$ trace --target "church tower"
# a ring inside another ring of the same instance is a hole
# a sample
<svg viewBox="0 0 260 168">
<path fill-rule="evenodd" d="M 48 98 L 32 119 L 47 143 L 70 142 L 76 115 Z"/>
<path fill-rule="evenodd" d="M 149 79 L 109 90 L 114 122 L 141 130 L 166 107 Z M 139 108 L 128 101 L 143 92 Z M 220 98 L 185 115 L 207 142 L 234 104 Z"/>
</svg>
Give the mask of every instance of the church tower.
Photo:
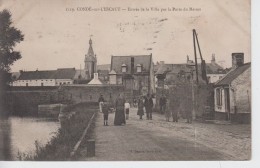
<svg viewBox="0 0 260 168">
<path fill-rule="evenodd" d="M 95 54 L 94 53 L 92 46 L 92 41 L 90 37 L 89 43 L 89 47 L 88 52 L 85 56 L 85 71 L 87 75 L 90 78 L 88 79 L 93 79 L 94 77 L 94 73 L 96 73 L 97 59 Z"/>
</svg>

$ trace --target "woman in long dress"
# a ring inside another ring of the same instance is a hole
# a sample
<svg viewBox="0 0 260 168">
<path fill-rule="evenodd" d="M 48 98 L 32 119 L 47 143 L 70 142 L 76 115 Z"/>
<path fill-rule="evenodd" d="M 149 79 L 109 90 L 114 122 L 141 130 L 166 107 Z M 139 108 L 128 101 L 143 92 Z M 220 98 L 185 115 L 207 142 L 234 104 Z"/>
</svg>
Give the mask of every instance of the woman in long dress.
<svg viewBox="0 0 260 168">
<path fill-rule="evenodd" d="M 140 117 L 141 120 L 142 118 L 142 117 L 144 114 L 144 101 L 142 97 L 140 97 L 140 99 L 138 101 L 138 108 L 137 115 L 141 116 Z"/>
<path fill-rule="evenodd" d="M 114 125 L 119 125 L 126 124 L 124 109 L 125 100 L 122 95 L 123 94 L 119 94 L 119 96 L 116 101 L 115 107 L 116 109 L 114 121 Z"/>
</svg>

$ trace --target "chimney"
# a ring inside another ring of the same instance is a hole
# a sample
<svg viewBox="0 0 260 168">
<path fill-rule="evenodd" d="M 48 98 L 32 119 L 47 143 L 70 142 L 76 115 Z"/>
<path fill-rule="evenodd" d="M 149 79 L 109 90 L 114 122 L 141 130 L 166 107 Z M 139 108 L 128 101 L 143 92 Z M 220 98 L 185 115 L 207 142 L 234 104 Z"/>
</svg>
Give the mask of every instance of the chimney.
<svg viewBox="0 0 260 168">
<path fill-rule="evenodd" d="M 244 64 L 244 53 L 232 53 L 232 68 L 235 68 L 240 66 Z"/>
<path fill-rule="evenodd" d="M 212 55 L 211 63 L 214 64 L 216 63 L 215 56 L 214 52 Z"/>
</svg>

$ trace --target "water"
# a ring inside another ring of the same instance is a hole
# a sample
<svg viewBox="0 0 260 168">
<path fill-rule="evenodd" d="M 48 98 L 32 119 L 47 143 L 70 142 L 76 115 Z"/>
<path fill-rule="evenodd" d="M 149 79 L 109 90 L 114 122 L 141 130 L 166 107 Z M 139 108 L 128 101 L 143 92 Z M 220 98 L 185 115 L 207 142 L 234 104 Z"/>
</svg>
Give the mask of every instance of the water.
<svg viewBox="0 0 260 168">
<path fill-rule="evenodd" d="M 60 127 L 59 121 L 42 118 L 22 117 L 24 118 L 18 117 L 11 117 L 7 120 L 10 125 L 10 129 L 9 133 L 10 137 L 10 151 L 12 160 L 18 160 L 17 155 L 18 157 L 18 152 L 23 153 L 31 154 L 35 153 L 36 148 L 35 145 L 35 141 L 38 141 L 40 145 L 44 145 L 48 143 L 52 137 L 53 137 Z"/>
</svg>

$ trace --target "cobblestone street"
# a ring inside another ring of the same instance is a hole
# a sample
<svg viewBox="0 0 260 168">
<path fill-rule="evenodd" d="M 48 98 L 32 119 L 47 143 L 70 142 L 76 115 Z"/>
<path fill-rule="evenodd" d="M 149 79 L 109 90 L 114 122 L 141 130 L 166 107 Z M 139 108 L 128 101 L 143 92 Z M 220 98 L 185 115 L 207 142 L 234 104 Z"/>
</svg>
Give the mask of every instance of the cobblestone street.
<svg viewBox="0 0 260 168">
<path fill-rule="evenodd" d="M 196 122 L 189 124 L 185 123 L 185 119 L 180 119 L 178 123 L 168 122 L 165 121 L 164 116 L 156 113 L 153 114 L 153 120 L 140 120 L 136 114 L 136 109 L 130 109 L 130 117 L 125 126 L 113 126 L 114 113 L 109 115 L 109 126 L 103 126 L 103 116 L 100 112 L 97 117 L 94 136 L 96 141 L 96 157 L 89 158 L 85 157 L 78 160 L 106 161 L 121 161 L 126 160 L 130 161 L 135 160 L 145 161 L 160 160 L 164 161 L 171 160 L 246 160 L 250 159 L 251 153 L 250 149 L 251 145 L 251 138 L 250 125 L 215 124 L 200 123 Z M 82 151 L 87 150 L 82 147 Z"/>
</svg>

